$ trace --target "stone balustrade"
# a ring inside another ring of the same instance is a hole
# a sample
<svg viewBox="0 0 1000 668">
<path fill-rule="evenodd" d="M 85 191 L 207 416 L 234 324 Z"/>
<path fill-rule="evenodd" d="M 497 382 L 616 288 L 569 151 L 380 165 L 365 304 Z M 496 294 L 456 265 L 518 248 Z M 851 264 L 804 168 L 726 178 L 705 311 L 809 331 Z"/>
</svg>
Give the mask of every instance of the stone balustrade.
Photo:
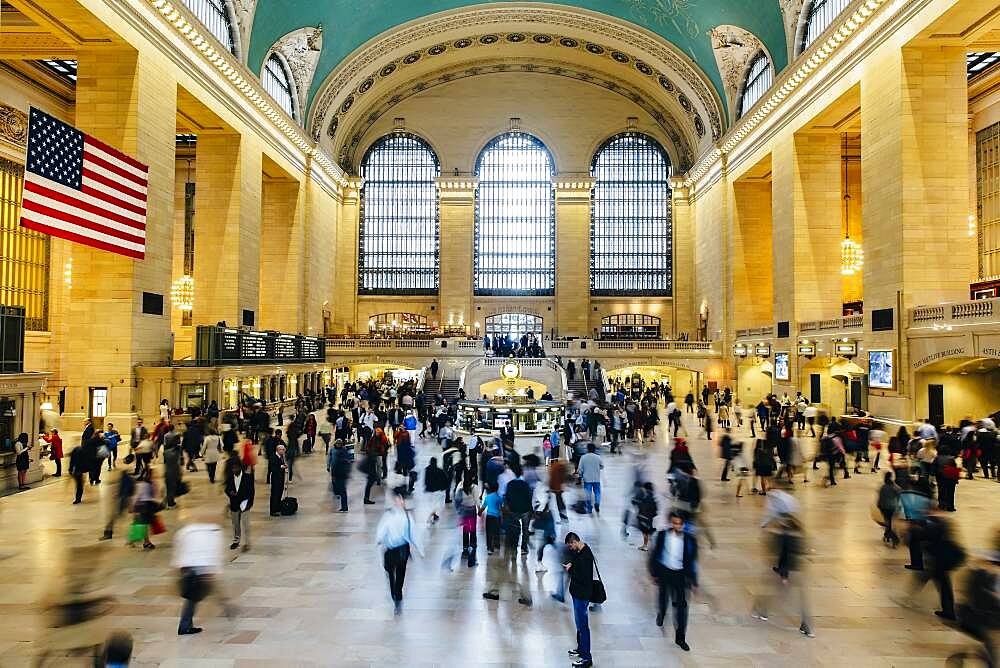
<svg viewBox="0 0 1000 668">
<path fill-rule="evenodd" d="M 568 340 L 544 341 L 546 353 L 574 357 L 585 357 L 645 355 L 652 353 L 661 353 L 678 357 L 708 357 L 720 355 L 718 342 L 702 341 L 649 340 L 608 340 L 576 339 Z M 381 352 L 396 351 L 424 356 L 475 357 L 483 355 L 482 341 L 475 339 L 436 338 L 432 339 L 413 339 L 327 338 L 326 343 L 327 356 L 338 356 L 377 350 Z"/>
<path fill-rule="evenodd" d="M 910 309 L 910 327 L 946 327 L 956 324 L 992 323 L 1000 312 L 1000 298 L 982 300 L 976 300 L 931 306 L 920 306 Z"/>
</svg>

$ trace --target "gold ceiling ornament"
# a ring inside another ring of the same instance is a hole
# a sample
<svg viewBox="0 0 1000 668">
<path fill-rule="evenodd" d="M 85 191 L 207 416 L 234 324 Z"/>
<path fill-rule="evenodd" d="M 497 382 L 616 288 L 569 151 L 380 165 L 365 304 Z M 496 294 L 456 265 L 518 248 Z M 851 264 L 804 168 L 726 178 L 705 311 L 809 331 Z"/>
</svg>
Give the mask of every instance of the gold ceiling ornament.
<svg viewBox="0 0 1000 668">
<path fill-rule="evenodd" d="M 194 280 L 192 276 L 185 274 L 176 279 L 172 284 L 171 289 L 171 301 L 178 310 L 190 313 L 193 309 L 194 295 Z"/>
</svg>

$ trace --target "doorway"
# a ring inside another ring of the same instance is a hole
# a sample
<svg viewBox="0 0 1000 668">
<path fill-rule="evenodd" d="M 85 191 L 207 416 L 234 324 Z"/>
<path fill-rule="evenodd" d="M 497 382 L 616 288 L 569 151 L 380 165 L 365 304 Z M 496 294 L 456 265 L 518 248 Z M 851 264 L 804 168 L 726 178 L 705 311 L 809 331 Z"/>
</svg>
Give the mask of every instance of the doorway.
<svg viewBox="0 0 1000 668">
<path fill-rule="evenodd" d="M 107 415 L 108 389 L 105 387 L 91 387 L 89 395 L 90 396 L 89 415 L 95 430 L 103 430 L 105 419 Z"/>
<path fill-rule="evenodd" d="M 944 386 L 941 384 L 928 384 L 928 418 L 930 423 L 939 427 L 944 424 L 944 401 L 943 392 Z"/>
</svg>

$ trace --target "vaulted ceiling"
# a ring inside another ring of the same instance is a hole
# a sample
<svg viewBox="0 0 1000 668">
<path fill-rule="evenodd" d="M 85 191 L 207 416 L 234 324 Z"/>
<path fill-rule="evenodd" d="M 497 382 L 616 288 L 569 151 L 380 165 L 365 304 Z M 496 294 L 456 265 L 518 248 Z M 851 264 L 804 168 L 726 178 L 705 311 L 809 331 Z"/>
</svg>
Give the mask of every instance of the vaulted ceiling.
<svg viewBox="0 0 1000 668">
<path fill-rule="evenodd" d="M 247 64 L 257 72 L 269 50 L 282 37 L 300 28 L 323 26 L 322 48 L 308 95 L 309 105 L 328 78 L 350 54 L 373 38 L 400 25 L 439 12 L 475 6 L 512 7 L 525 4 L 511 0 L 483 4 L 468 0 L 264 0 L 257 0 Z M 576 7 L 604 14 L 643 28 L 663 38 L 694 63 L 711 83 L 722 100 L 727 98 L 717 64 L 709 31 L 720 25 L 737 26 L 756 36 L 768 51 L 778 72 L 787 64 L 786 35 L 780 0 L 575 0 L 549 3 L 553 7 Z M 781 0 L 787 4 L 798 4 L 800 0 Z"/>
</svg>

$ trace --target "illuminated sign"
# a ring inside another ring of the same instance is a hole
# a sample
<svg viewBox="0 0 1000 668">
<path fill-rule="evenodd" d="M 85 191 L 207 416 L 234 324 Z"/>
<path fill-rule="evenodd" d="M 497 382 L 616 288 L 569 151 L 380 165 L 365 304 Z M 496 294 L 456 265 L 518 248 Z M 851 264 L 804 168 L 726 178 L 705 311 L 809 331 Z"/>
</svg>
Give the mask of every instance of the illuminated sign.
<svg viewBox="0 0 1000 668">
<path fill-rule="evenodd" d="M 762 344 L 756 344 L 755 349 L 755 355 L 761 357 L 769 357 L 771 353 L 771 348 L 770 344 L 764 343 Z"/>
<path fill-rule="evenodd" d="M 816 356 L 816 348 L 815 344 L 799 344 L 798 349 L 798 354 L 801 356 Z"/>
<path fill-rule="evenodd" d="M 743 343 L 736 343 L 733 348 L 733 355 L 741 357 L 745 357 L 748 355 L 749 351 L 747 344 Z"/>
</svg>

